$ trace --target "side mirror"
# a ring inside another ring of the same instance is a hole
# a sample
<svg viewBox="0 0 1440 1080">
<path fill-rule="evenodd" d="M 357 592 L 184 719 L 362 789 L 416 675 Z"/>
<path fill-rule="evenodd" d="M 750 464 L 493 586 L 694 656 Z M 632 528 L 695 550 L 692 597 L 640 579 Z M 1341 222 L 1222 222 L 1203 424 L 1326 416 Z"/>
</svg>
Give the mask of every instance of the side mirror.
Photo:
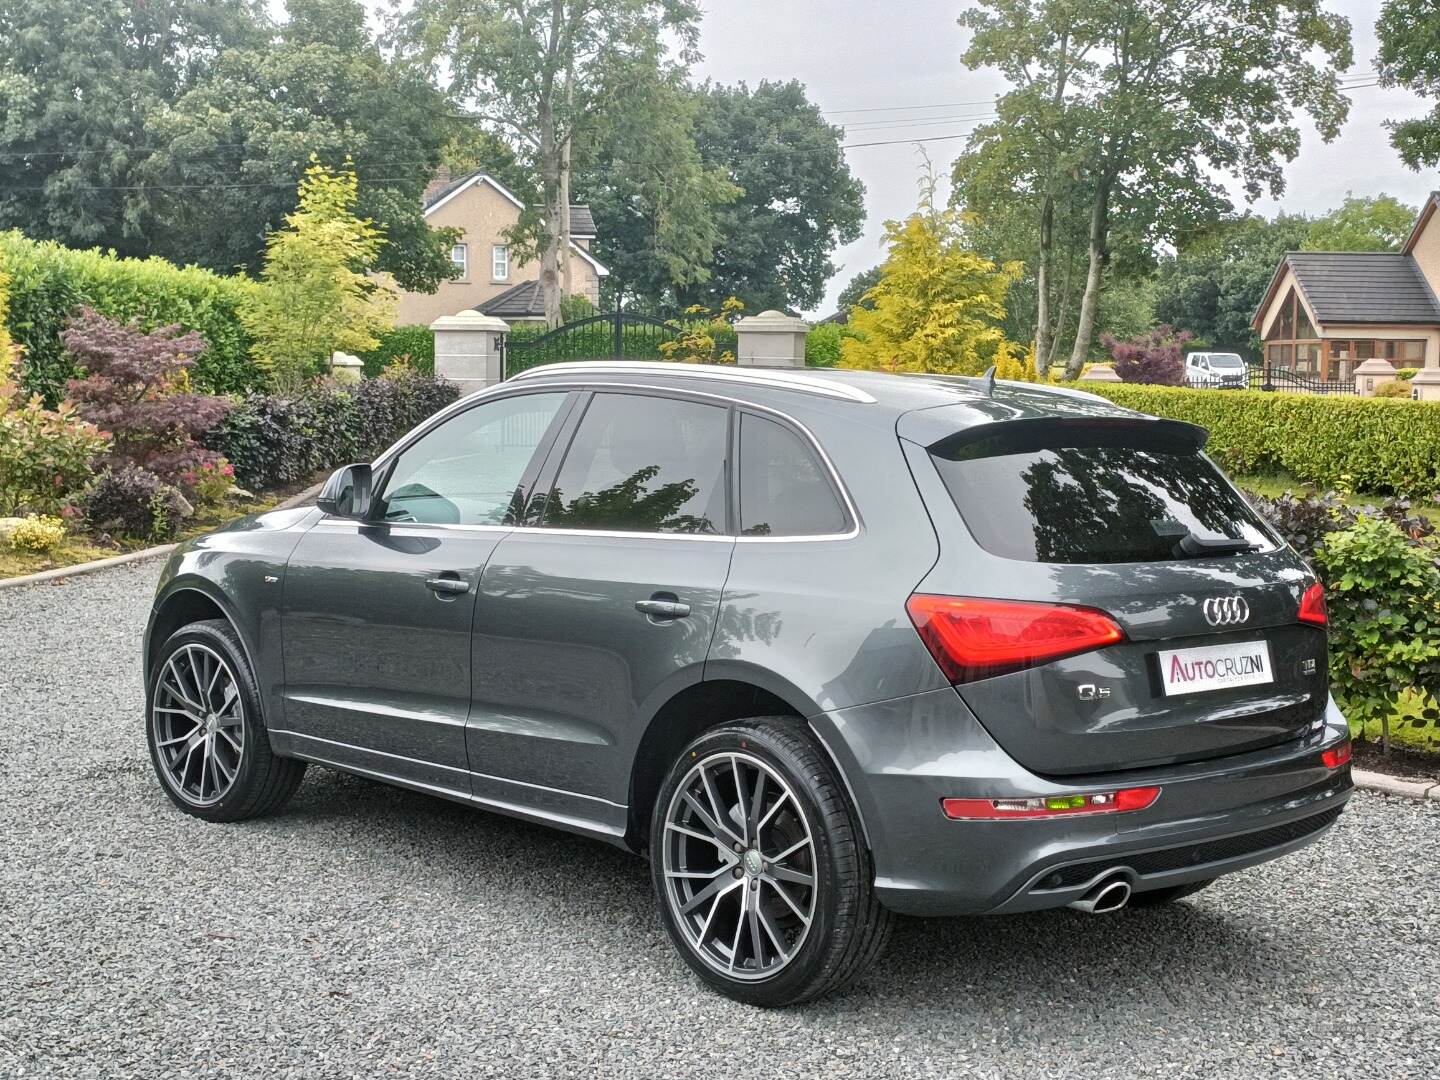
<svg viewBox="0 0 1440 1080">
<path fill-rule="evenodd" d="M 327 515 L 364 520 L 370 512 L 372 499 L 372 471 L 369 463 L 355 463 L 338 468 L 325 482 L 317 498 L 317 506 Z"/>
</svg>

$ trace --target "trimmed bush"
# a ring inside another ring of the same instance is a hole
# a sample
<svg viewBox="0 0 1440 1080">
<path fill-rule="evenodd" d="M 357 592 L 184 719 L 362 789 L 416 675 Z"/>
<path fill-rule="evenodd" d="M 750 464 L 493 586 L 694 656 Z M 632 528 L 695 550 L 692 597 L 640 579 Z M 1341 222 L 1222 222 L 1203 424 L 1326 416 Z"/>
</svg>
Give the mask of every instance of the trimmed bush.
<svg viewBox="0 0 1440 1080">
<path fill-rule="evenodd" d="M 379 344 L 376 348 L 359 354 L 363 362 L 365 377 L 376 378 L 386 366 L 397 358 L 409 355 L 412 366 L 416 371 L 427 376 L 434 374 L 434 333 L 427 325 L 403 325 L 379 334 Z"/>
<path fill-rule="evenodd" d="M 95 533 L 108 533 L 157 542 L 167 541 L 175 535 L 182 520 L 193 513 L 193 509 L 177 488 L 166 483 L 152 471 L 130 464 L 105 469 L 92 481 L 82 497 L 80 507 L 89 530 Z"/>
<path fill-rule="evenodd" d="M 371 379 L 352 385 L 323 382 L 294 397 L 254 394 L 237 403 L 225 418 L 203 441 L 233 466 L 237 483 L 250 490 L 265 490 L 302 483 L 317 472 L 354 461 L 369 460 L 429 416 L 458 398 L 457 386 L 430 378 L 409 377 L 394 379 Z"/>
<path fill-rule="evenodd" d="M 181 268 L 161 259 L 124 259 L 96 250 L 73 250 L 55 243 L 30 241 L 17 232 L 0 232 L 0 256 L 11 276 L 8 327 L 16 343 L 24 347 L 23 385 L 53 404 L 61 398 L 65 382 L 76 374 L 59 336 L 72 316 L 84 305 L 119 323 L 137 319 L 144 331 L 171 324 L 201 333 L 209 347 L 192 370 L 196 390 L 225 393 L 245 392 L 260 385 L 261 375 L 250 358 L 251 338 L 239 322 L 237 309 L 253 283 L 242 277 L 224 277 L 193 266 Z"/>
<path fill-rule="evenodd" d="M 1139 412 L 1195 423 L 1212 433 L 1207 449 L 1228 469 L 1241 472 L 1286 471 L 1303 481 L 1321 487 L 1428 498 L 1440 491 L 1440 404 L 1415 401 L 1316 396 L 1280 392 L 1203 390 L 1121 384 L 1085 383 L 1077 387 Z"/>
<path fill-rule="evenodd" d="M 10 530 L 9 545 L 12 551 L 21 553 L 44 554 L 54 550 L 65 538 L 65 525 L 60 517 L 41 515 L 28 515 L 22 519 Z"/>
<path fill-rule="evenodd" d="M 834 367 L 838 365 L 841 357 L 841 344 L 845 337 L 851 336 L 845 326 L 837 323 L 820 323 L 813 326 L 806 334 L 805 347 L 805 362 L 807 366 L 818 367 Z"/>
</svg>

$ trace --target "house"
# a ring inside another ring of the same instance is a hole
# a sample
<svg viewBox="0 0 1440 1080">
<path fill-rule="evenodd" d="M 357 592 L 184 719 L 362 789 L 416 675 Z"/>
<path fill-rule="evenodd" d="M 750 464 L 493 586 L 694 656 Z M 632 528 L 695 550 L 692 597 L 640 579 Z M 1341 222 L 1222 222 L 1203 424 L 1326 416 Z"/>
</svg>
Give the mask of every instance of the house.
<svg viewBox="0 0 1440 1080">
<path fill-rule="evenodd" d="M 425 222 L 432 227 L 450 226 L 460 229 L 461 237 L 451 250 L 451 258 L 459 270 L 458 278 L 440 283 L 435 293 L 399 291 L 397 324 L 429 324 L 439 317 L 474 308 L 512 322 L 544 320 L 538 262 L 522 262 L 513 258 L 504 234 L 518 219 L 525 206 L 516 196 L 488 174 L 477 172 L 454 180 L 439 176 L 427 191 L 423 202 Z M 570 206 L 571 254 L 571 293 L 585 296 L 598 306 L 600 280 L 609 272 L 588 250 L 596 237 L 595 223 L 587 205 Z"/>
<path fill-rule="evenodd" d="M 1251 324 L 1264 343 L 1264 358 L 1270 366 L 1325 380 L 1349 380 L 1357 363 L 1374 357 L 1388 360 L 1397 368 L 1440 367 L 1440 216 L 1440 192 L 1432 192 L 1400 252 L 1390 253 L 1289 252 L 1282 258 Z"/>
</svg>

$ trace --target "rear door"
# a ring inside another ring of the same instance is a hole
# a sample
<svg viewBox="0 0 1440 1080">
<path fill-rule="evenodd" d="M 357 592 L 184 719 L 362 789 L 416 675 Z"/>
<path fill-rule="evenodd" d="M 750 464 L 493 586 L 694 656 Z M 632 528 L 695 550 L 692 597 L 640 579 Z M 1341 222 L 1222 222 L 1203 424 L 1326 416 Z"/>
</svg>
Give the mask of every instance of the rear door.
<svg viewBox="0 0 1440 1080">
<path fill-rule="evenodd" d="M 568 394 L 552 391 L 488 399 L 447 419 L 401 451 L 383 472 L 372 521 L 325 517 L 301 539 L 290 559 L 285 580 L 282 619 L 285 667 L 285 721 L 306 756 L 463 795 L 470 793 L 464 734 L 469 707 L 472 617 L 482 568 L 516 519 L 548 433 L 559 424 Z"/>
<path fill-rule="evenodd" d="M 958 692 L 1001 744 L 1022 764 L 1042 774 L 1076 774 L 1204 759 L 1256 749 L 1300 736 L 1322 717 L 1326 702 L 1326 639 L 1323 627 L 1299 621 L 1300 601 L 1314 574 L 1281 543 L 1199 449 L 1205 435 L 1200 429 L 1158 420 L 1013 421 L 953 437 L 930 447 L 930 458 L 963 523 L 921 591 L 1076 605 L 1105 611 L 1125 633 L 1117 644 L 1032 668 L 961 683 Z"/>
<path fill-rule="evenodd" d="M 477 795 L 623 828 L 630 764 L 640 735 L 639 720 L 677 690 L 700 680 L 734 546 L 730 525 L 728 453 L 732 413 L 724 403 L 678 395 L 630 391 L 596 392 L 576 410 L 578 418 L 562 437 L 538 487 L 546 493 L 530 524 L 503 539 L 484 571 L 477 610 L 473 660 L 473 702 L 466 737 Z"/>
</svg>

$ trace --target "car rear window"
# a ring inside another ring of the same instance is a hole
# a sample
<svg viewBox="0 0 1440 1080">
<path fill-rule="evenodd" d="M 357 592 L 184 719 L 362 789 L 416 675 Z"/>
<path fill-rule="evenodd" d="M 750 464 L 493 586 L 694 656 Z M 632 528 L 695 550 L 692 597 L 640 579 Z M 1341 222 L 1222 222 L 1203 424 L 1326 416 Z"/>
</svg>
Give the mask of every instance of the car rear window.
<svg viewBox="0 0 1440 1080">
<path fill-rule="evenodd" d="M 1058 564 L 1152 562 L 1189 558 L 1179 543 L 1187 534 L 1206 540 L 1242 540 L 1258 551 L 1274 549 L 1275 541 L 1263 522 L 1205 456 L 1192 448 L 1170 447 L 1123 431 L 1069 431 L 1062 429 L 1049 436 L 993 437 L 931 448 L 932 459 L 968 528 L 986 551 L 1015 560 Z"/>
</svg>

